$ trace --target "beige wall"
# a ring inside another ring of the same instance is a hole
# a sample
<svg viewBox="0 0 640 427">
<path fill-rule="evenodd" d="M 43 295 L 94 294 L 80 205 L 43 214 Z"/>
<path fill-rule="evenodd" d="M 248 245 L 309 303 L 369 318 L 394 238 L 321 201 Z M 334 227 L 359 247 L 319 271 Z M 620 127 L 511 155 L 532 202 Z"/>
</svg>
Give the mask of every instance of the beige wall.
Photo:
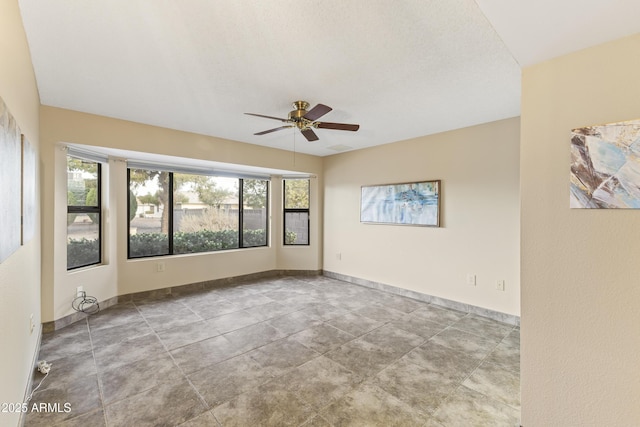
<svg viewBox="0 0 640 427">
<path fill-rule="evenodd" d="M 32 370 L 40 329 L 40 226 L 38 218 L 36 224 L 35 237 L 7 259 L 0 264 L 0 402 L 22 402 Z M 0 0 L 0 82 L 0 94 L 21 129 L 38 152 L 39 136 L 39 98 L 28 48 L 17 1 L 13 0 Z M 19 414 L 0 413 L 0 425 L 18 425 Z M 29 332 L 30 316 L 33 313 L 36 326 L 34 333 Z M 21 182 L 9 182 L 1 185 L 19 186 Z M 39 196 L 41 191 L 37 188 L 38 205 L 37 215 L 39 219 Z"/>
<path fill-rule="evenodd" d="M 105 260 L 104 265 L 66 272 L 66 169 L 64 143 L 72 143 L 247 165 L 320 175 L 322 171 L 322 158 L 297 153 L 294 163 L 290 152 L 140 124 L 50 107 L 41 107 L 41 131 L 44 184 L 44 209 L 52 214 L 45 216 L 43 232 L 43 312 L 45 321 L 58 319 L 73 312 L 70 306 L 77 286 L 83 286 L 88 294 L 104 300 L 114 296 L 221 278 L 277 269 L 317 270 L 322 268 L 320 232 L 322 201 L 318 187 L 322 177 L 312 179 L 312 246 L 283 249 L 281 239 L 281 179 L 277 177 L 273 181 L 271 206 L 272 226 L 270 247 L 212 253 L 132 260 L 126 258 L 127 223 L 126 218 L 126 162 L 112 158 L 104 169 L 105 195 L 105 239 L 104 246 Z M 159 274 L 155 268 L 158 261 L 165 262 L 165 271 Z"/>
<path fill-rule="evenodd" d="M 521 149 L 522 297 L 522 357 L 521 361 L 522 393 L 522 421 L 524 426 L 639 426 L 640 422 L 640 214 L 637 210 L 595 210 L 569 209 L 569 186 L 570 130 L 577 127 L 640 118 L 640 34 L 527 68 L 523 73 Z"/>
<path fill-rule="evenodd" d="M 519 279 L 519 120 L 516 118 L 329 157 L 325 159 L 325 176 L 324 269 L 330 271 L 386 284 L 514 315 L 519 315 L 520 286 Z M 360 224 L 359 218 L 361 185 L 396 183 L 430 179 L 442 179 L 442 195 L 441 228 Z M 477 274 L 477 287 L 466 285 L 466 273 Z M 506 280 L 505 292 L 496 290 L 496 280 Z"/>
</svg>

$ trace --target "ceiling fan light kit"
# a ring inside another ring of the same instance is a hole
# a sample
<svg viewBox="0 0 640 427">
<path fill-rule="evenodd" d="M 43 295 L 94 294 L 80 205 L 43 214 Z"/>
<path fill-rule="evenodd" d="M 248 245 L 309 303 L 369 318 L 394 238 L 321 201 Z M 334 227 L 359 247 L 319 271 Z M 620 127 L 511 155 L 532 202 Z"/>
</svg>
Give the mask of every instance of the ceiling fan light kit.
<svg viewBox="0 0 640 427">
<path fill-rule="evenodd" d="M 260 117 L 277 120 L 288 124 L 278 127 L 253 134 L 256 135 L 262 135 L 288 128 L 297 127 L 305 138 L 311 142 L 319 139 L 313 129 L 329 129 L 351 131 L 358 131 L 359 125 L 353 124 L 322 122 L 316 120 L 329 112 L 333 109 L 323 104 L 318 104 L 311 109 L 307 111 L 310 104 L 305 101 L 295 101 L 291 106 L 295 109 L 290 111 L 287 119 L 252 113 L 246 113 L 244 114 Z"/>
</svg>

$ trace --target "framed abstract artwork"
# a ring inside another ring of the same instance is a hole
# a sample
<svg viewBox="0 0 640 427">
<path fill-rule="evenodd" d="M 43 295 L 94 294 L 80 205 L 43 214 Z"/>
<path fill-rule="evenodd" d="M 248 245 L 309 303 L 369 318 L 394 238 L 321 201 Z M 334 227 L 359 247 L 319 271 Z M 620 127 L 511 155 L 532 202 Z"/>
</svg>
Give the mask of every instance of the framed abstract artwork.
<svg viewBox="0 0 640 427">
<path fill-rule="evenodd" d="M 570 193 L 570 208 L 617 208 L 640 209 L 640 120 L 635 120 L 573 129 L 571 136 Z"/>
<path fill-rule="evenodd" d="M 440 227 L 441 180 L 433 180 L 394 184 L 361 186 L 361 206 L 360 219 L 362 223 L 375 224 L 385 224 Z"/>
<path fill-rule="evenodd" d="M 2 190 L 0 194 L 0 264 L 20 247 L 21 241 L 21 134 L 16 122 L 5 103 L 0 98 L 0 186 Z"/>
</svg>

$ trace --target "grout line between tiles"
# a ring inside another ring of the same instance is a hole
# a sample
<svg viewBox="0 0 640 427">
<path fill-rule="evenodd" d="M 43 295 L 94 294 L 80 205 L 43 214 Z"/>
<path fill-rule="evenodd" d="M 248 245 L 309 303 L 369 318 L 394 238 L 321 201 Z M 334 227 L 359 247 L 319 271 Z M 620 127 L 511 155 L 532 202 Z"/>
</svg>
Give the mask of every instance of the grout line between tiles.
<svg viewBox="0 0 640 427">
<path fill-rule="evenodd" d="M 108 427 L 109 425 L 107 418 L 107 413 L 105 405 L 104 396 L 98 368 L 95 353 L 95 349 L 93 343 L 93 338 L 91 332 L 91 328 L 89 322 L 89 316 L 84 320 L 86 321 L 89 338 L 91 349 L 93 362 L 96 369 L 96 377 L 98 388 L 101 406 L 102 406 L 103 418 L 105 422 L 105 426 Z"/>
</svg>

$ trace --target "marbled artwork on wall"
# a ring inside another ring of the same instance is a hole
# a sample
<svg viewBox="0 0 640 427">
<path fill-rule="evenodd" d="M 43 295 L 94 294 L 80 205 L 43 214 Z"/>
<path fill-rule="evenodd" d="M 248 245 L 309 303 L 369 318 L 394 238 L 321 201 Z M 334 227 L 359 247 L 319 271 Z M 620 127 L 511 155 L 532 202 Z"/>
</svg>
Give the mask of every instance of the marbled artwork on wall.
<svg viewBox="0 0 640 427">
<path fill-rule="evenodd" d="M 16 122 L 2 99 L 0 98 L 0 224 L 0 263 L 5 260 L 20 247 L 21 239 L 21 134 Z"/>
<path fill-rule="evenodd" d="M 572 129 L 571 145 L 570 208 L 627 208 L 640 209 L 640 120 L 636 120 Z"/>
</svg>

